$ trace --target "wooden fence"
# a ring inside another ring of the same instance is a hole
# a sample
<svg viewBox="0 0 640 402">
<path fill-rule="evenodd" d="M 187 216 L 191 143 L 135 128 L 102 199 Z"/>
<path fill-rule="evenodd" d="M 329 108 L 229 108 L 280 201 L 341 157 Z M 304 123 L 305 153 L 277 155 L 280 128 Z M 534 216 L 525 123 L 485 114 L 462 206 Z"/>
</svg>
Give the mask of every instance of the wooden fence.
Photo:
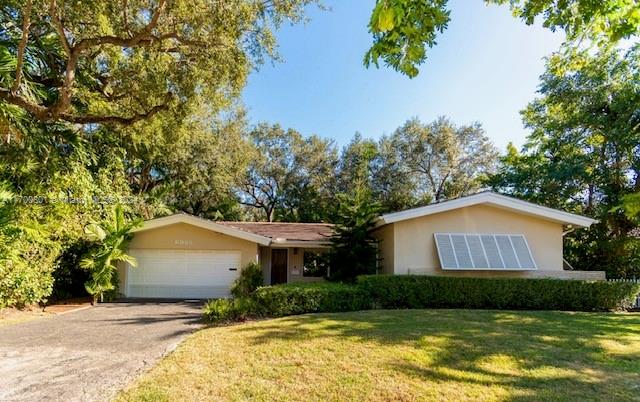
<svg viewBox="0 0 640 402">
<path fill-rule="evenodd" d="M 640 283 L 640 278 L 629 278 L 625 279 L 609 279 L 606 281 L 615 282 L 623 282 L 636 283 Z M 635 309 L 640 309 L 640 294 L 638 294 L 636 298 L 635 303 L 633 307 Z"/>
</svg>

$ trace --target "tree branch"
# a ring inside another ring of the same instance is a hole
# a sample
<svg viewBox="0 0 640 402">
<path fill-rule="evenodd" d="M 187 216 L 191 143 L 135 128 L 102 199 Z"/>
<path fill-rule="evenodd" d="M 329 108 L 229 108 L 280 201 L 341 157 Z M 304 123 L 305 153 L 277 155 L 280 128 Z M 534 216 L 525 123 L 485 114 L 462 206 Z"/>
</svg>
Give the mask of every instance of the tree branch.
<svg viewBox="0 0 640 402">
<path fill-rule="evenodd" d="M 123 38 L 115 36 L 104 36 L 81 39 L 73 49 L 81 52 L 87 48 L 104 44 L 111 44 L 123 47 L 133 47 L 138 45 L 142 41 L 146 39 L 152 41 L 155 36 L 151 35 L 151 31 L 156 27 L 160 16 L 164 10 L 166 5 L 166 0 L 160 0 L 158 7 L 154 12 L 150 21 L 144 28 L 129 38 Z"/>
<path fill-rule="evenodd" d="M 142 120 L 147 119 L 160 112 L 168 109 L 169 102 L 168 100 L 160 104 L 155 106 L 145 112 L 126 117 L 121 116 L 99 115 L 84 115 L 80 116 L 64 113 L 59 116 L 62 119 L 69 122 L 79 124 L 97 124 L 114 123 L 124 125 L 130 125 Z M 171 98 L 172 97 L 171 92 L 166 97 Z"/>
<path fill-rule="evenodd" d="M 36 104 L 17 94 L 12 93 L 12 91 L 0 87 L 0 99 L 4 100 L 11 104 L 21 107 L 26 110 L 40 120 L 47 120 L 46 117 L 48 110 L 46 107 Z"/>
<path fill-rule="evenodd" d="M 25 51 L 28 41 L 30 26 L 31 22 L 32 0 L 28 0 L 23 9 L 22 35 L 17 48 L 17 57 L 15 79 L 11 89 L 11 94 L 16 94 L 20 87 L 23 75 L 24 57 Z"/>
<path fill-rule="evenodd" d="M 125 125 L 129 125 L 144 119 L 151 117 L 157 113 L 168 109 L 169 103 L 173 97 L 173 93 L 167 93 L 165 102 L 155 106 L 145 112 L 128 117 L 104 115 L 86 115 L 80 116 L 68 113 L 60 113 L 56 115 L 52 114 L 51 110 L 46 107 L 38 105 L 29 101 L 25 98 L 19 95 L 11 93 L 11 91 L 0 87 L 0 99 L 7 101 L 7 102 L 21 107 L 30 113 L 40 121 L 50 121 L 56 118 L 72 123 L 80 124 L 103 123 L 115 123 Z"/>
<path fill-rule="evenodd" d="M 71 53 L 71 48 L 64 31 L 64 27 L 62 23 L 58 14 L 57 5 L 56 0 L 50 0 L 50 12 L 52 20 L 54 27 L 58 33 L 61 42 L 64 50 L 69 56 Z"/>
<path fill-rule="evenodd" d="M 64 47 L 67 52 L 69 57 L 66 65 L 64 82 L 59 91 L 59 97 L 56 103 L 50 109 L 48 114 L 52 117 L 58 116 L 68 121 L 76 120 L 80 117 L 65 113 L 71 103 L 71 92 L 75 78 L 75 74 L 78 62 L 81 55 L 86 49 L 103 44 L 110 43 L 126 47 L 136 46 L 141 41 L 147 38 L 153 29 L 157 24 L 160 16 L 166 5 L 166 0 L 160 0 L 158 7 L 154 12 L 150 21 L 142 30 L 129 39 L 111 36 L 107 36 L 80 40 L 77 44 L 72 47 L 70 46 L 64 33 L 64 29 L 57 13 L 57 9 L 56 0 L 51 0 L 50 7 L 51 15 Z M 123 121 L 128 121 L 129 117 L 123 120 L 119 117 L 111 116 L 114 122 Z M 102 122 L 100 121 L 93 121 L 99 116 L 85 116 L 92 122 Z M 65 117 L 61 117 L 64 113 Z"/>
</svg>

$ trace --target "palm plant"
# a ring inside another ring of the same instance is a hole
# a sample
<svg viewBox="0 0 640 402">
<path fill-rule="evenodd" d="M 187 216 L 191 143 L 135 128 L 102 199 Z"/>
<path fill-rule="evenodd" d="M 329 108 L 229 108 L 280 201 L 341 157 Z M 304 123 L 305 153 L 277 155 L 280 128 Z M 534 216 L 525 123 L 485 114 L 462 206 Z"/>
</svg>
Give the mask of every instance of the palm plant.
<svg viewBox="0 0 640 402">
<path fill-rule="evenodd" d="M 85 233 L 88 240 L 95 242 L 95 246 L 85 259 L 81 260 L 81 267 L 89 270 L 91 274 L 91 279 L 85 283 L 85 288 L 89 294 L 93 296 L 93 303 L 97 303 L 98 297 L 103 302 L 105 293 L 116 289 L 117 268 L 116 262 L 124 262 L 136 267 L 136 259 L 126 253 L 127 246 L 131 238 L 131 231 L 141 224 L 141 218 L 127 222 L 122 205 L 117 205 L 114 210 L 112 219 L 105 221 L 100 224 L 96 223 L 89 224 L 85 228 Z"/>
</svg>

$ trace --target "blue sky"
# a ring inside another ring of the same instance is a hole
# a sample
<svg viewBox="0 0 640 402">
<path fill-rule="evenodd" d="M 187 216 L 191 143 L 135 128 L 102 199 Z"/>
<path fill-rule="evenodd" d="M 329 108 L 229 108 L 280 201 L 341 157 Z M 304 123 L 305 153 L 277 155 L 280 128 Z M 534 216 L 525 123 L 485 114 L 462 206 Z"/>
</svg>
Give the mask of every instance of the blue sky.
<svg viewBox="0 0 640 402">
<path fill-rule="evenodd" d="M 449 116 L 457 125 L 480 121 L 493 142 L 503 151 L 510 140 L 520 147 L 528 132 L 523 128 L 519 112 L 535 95 L 539 76 L 543 71 L 545 56 L 558 49 L 564 35 L 536 26 L 528 26 L 511 16 L 507 6 L 486 6 L 482 0 L 450 0 L 451 23 L 422 66 L 418 77 L 410 79 L 386 67 L 365 69 L 361 59 L 372 42 L 366 27 L 374 2 L 370 0 L 327 0 L 328 12 L 310 8 L 308 15 L 311 19 L 307 24 L 283 27 L 278 33 L 279 50 L 284 62 L 266 64 L 251 75 L 243 96 L 251 122 L 270 122 L 293 128 L 304 134 L 314 134 L 335 139 L 339 146 L 346 145 L 357 130 L 366 137 L 375 138 L 392 132 L 409 118 L 416 116 L 426 123 L 441 115 Z"/>
</svg>

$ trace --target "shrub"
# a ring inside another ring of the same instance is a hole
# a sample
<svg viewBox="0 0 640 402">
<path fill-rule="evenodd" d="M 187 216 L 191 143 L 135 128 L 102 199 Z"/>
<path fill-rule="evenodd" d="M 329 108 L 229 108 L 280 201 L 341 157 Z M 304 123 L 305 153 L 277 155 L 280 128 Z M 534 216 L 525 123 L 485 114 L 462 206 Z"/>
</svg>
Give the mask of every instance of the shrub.
<svg viewBox="0 0 640 402">
<path fill-rule="evenodd" d="M 239 278 L 234 282 L 231 288 L 231 294 L 235 297 L 247 297 L 253 293 L 260 286 L 264 285 L 263 273 L 259 264 L 255 263 L 251 263 L 241 270 Z"/>
<path fill-rule="evenodd" d="M 0 261 L 0 309 L 11 306 L 20 308 L 43 301 L 51 294 L 53 283 L 53 278 L 51 274 L 52 265 L 46 264 L 38 265 L 39 260 L 34 259 L 34 263 L 25 262 L 24 260 L 12 261 Z"/>
<path fill-rule="evenodd" d="M 340 283 L 318 282 L 320 283 L 296 284 L 290 284 L 262 287 L 256 290 L 252 297 L 260 311 L 261 315 L 274 317 L 315 312 L 330 312 L 353 311 L 371 308 L 371 304 L 366 294 L 358 287 Z"/>
<path fill-rule="evenodd" d="M 208 301 L 205 305 L 203 311 L 204 319 L 209 322 L 221 322 L 240 321 L 257 316 L 257 311 L 255 302 L 249 298 L 241 297 L 243 298 L 227 299 L 217 299 Z"/>
<path fill-rule="evenodd" d="M 640 292 L 640 285 L 628 283 L 547 279 L 501 278 L 474 278 L 419 276 L 363 276 L 358 278 L 358 286 L 369 295 L 378 308 L 454 308 L 550 310 L 587 311 L 601 311 L 616 310 L 629 307 L 633 297 Z"/>
<path fill-rule="evenodd" d="M 53 285 L 53 279 L 52 272 L 54 268 L 55 259 L 59 252 L 59 244 L 32 238 L 28 235 L 23 235 L 16 241 L 6 244 L 2 244 L 4 239 L 0 233 L 0 309 L 7 307 L 16 307 L 21 308 L 35 303 L 44 302 L 51 293 Z M 6 246 L 13 248 L 5 255 L 2 249 Z M 2 258 L 8 254 L 10 258 Z"/>
</svg>

